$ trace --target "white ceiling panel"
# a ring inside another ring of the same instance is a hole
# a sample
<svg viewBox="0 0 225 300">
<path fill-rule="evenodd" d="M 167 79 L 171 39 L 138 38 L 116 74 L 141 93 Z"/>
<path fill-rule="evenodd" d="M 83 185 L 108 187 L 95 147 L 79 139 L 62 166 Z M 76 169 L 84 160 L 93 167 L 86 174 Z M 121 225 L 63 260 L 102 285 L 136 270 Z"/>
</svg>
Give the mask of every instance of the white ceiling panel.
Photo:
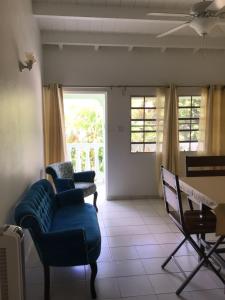
<svg viewBox="0 0 225 300">
<path fill-rule="evenodd" d="M 148 8 L 155 7 L 160 8 L 185 9 L 185 10 L 192 6 L 195 3 L 199 1 L 193 0 L 33 0 L 33 3 L 62 3 L 69 4 L 74 3 L 72 4 L 87 5 L 94 5 L 117 6 L 117 5 L 121 6 L 140 7 L 150 7 Z"/>
<path fill-rule="evenodd" d="M 81 18 L 68 18 L 60 17 L 62 18 L 48 17 L 39 17 L 38 20 L 39 26 L 41 30 L 45 30 L 68 31 L 102 32 L 121 33 L 128 33 L 151 34 L 157 34 L 165 30 L 170 29 L 181 24 L 181 21 L 170 21 L 170 25 L 165 21 L 151 21 L 151 22 L 144 20 L 109 19 Z"/>
<path fill-rule="evenodd" d="M 175 14 L 182 13 L 188 14 L 192 6 L 200 1 L 192 0 L 33 0 L 33 12 L 37 20 L 39 26 L 42 32 L 48 32 L 48 37 L 55 32 L 60 33 L 77 33 L 86 35 L 89 34 L 98 34 L 98 45 L 102 46 L 99 40 L 102 33 L 103 41 L 106 34 L 113 35 L 127 35 L 130 42 L 129 36 L 138 39 L 138 35 L 145 37 L 149 35 L 152 42 L 156 36 L 178 26 L 191 19 L 191 17 L 182 17 Z M 199 46 L 208 44 L 202 42 L 202 38 L 198 36 L 195 30 L 188 26 L 172 33 L 172 37 L 178 38 L 184 37 L 193 38 L 194 42 L 193 44 L 196 45 L 196 39 L 199 40 Z M 225 39 L 225 23 L 217 26 L 208 34 L 207 39 L 217 39 L 218 49 L 224 47 L 218 41 L 221 38 L 222 43 Z M 212 9 L 225 6 L 225 0 L 215 0 L 210 7 Z M 174 13 L 176 16 L 160 15 L 147 15 L 152 12 L 155 13 Z M 165 48 L 166 36 L 160 39 Z M 114 45 L 108 41 L 104 45 Z M 138 41 L 133 41 L 133 45 L 138 45 Z M 173 43 L 179 48 L 179 42 Z M 62 35 L 58 34 L 63 41 Z M 59 40 L 60 45 L 64 42 Z"/>
</svg>

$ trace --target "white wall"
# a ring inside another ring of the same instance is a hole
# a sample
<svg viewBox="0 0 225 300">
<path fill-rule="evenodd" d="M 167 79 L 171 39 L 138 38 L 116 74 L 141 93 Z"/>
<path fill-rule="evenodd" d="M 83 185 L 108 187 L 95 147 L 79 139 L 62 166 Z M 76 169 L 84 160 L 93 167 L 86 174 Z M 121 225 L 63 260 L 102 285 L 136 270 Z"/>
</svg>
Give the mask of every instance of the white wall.
<svg viewBox="0 0 225 300">
<path fill-rule="evenodd" d="M 159 49 L 137 49 L 132 52 L 128 52 L 126 48 L 105 48 L 95 51 L 91 48 L 79 47 L 64 47 L 61 52 L 56 46 L 44 47 L 44 80 L 46 84 L 52 82 L 58 82 L 64 85 L 98 86 L 125 85 L 167 85 L 172 82 L 178 85 L 202 85 L 211 83 L 220 84 L 225 84 L 225 59 L 224 52 L 216 51 L 205 51 L 194 54 L 189 50 L 169 50 L 164 53 L 160 53 Z M 129 88 L 125 91 L 121 88 L 108 89 L 108 105 L 107 109 L 108 113 L 108 145 L 108 197 L 112 198 L 132 196 L 133 197 L 149 195 L 156 195 L 157 191 L 155 179 L 155 155 L 152 153 L 135 154 L 130 152 L 130 95 L 154 94 L 154 89 L 150 88 Z M 189 87 L 188 89 L 179 89 L 179 94 L 200 92 L 197 90 Z"/>
<path fill-rule="evenodd" d="M 108 92 L 108 104 L 107 108 L 108 112 L 108 162 L 107 166 L 108 172 L 108 199 L 117 198 L 127 198 L 128 196 L 137 197 L 157 194 L 156 185 L 154 176 L 155 164 L 155 153 L 130 153 L 130 95 L 136 95 L 145 94 L 149 92 L 147 89 L 141 88 L 137 89 L 131 88 L 126 89 L 126 91 L 119 88 L 114 88 Z"/>
<path fill-rule="evenodd" d="M 42 110 L 41 99 L 42 95 L 41 56 L 41 51 L 39 31 L 33 18 L 30 0 L 9 0 L 5 1 L 1 1 L 0 18 L 0 124 L 0 224 L 11 221 L 11 216 L 13 212 L 12 208 L 27 188 L 30 183 L 40 178 L 40 171 L 43 166 Z M 20 73 L 18 65 L 19 59 L 24 61 L 24 53 L 31 50 L 35 55 L 37 62 L 29 73 L 28 69 Z"/>
</svg>

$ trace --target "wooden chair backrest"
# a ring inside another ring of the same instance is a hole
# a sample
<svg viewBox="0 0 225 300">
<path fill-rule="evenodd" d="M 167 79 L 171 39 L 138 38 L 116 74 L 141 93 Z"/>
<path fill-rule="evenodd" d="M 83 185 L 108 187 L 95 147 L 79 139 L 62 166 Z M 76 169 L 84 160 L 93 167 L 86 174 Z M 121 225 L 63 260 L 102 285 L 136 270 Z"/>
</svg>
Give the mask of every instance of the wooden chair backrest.
<svg viewBox="0 0 225 300">
<path fill-rule="evenodd" d="M 164 200 L 167 212 L 179 228 L 183 229 L 184 225 L 183 214 L 183 210 L 181 196 L 178 176 L 169 171 L 162 166 L 161 169 L 161 175 L 163 187 L 163 190 Z"/>
<path fill-rule="evenodd" d="M 225 176 L 225 156 L 186 156 L 186 177 L 215 176 Z"/>
</svg>

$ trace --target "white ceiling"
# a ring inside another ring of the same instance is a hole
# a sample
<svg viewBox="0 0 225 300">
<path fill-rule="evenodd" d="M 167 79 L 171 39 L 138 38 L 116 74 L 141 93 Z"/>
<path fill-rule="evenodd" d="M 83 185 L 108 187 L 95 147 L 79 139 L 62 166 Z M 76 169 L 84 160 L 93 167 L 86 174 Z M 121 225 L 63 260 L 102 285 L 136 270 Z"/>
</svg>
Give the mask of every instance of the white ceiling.
<svg viewBox="0 0 225 300">
<path fill-rule="evenodd" d="M 149 8 L 153 7 L 160 8 L 168 8 L 168 6 L 172 8 L 173 9 L 187 9 L 193 4 L 197 2 L 194 0 L 33 0 L 33 3 L 60 3 L 69 4 L 86 5 L 90 5 L 119 6 L 123 6 L 128 7 L 126 6 L 135 7 L 145 7 Z"/>
<path fill-rule="evenodd" d="M 33 11 L 42 32 L 42 40 L 43 44 L 54 45 L 59 45 L 61 49 L 63 45 L 77 45 L 94 46 L 95 50 L 102 46 L 121 46 L 126 47 L 130 50 L 136 47 L 151 47 L 164 49 L 167 48 L 184 48 L 199 49 L 203 45 L 208 48 L 219 49 L 225 49 L 225 23 L 221 24 L 213 29 L 207 37 L 207 42 L 203 43 L 202 38 L 198 36 L 194 30 L 189 27 L 185 27 L 169 36 L 162 38 L 156 38 L 156 35 L 180 25 L 189 19 L 186 17 L 174 17 L 150 16 L 146 13 L 153 12 L 189 13 L 191 6 L 200 1 L 192 0 L 89 0 L 33 0 Z M 210 7 L 212 9 L 220 8 L 225 4 L 225 0 L 215 0 Z"/>
</svg>

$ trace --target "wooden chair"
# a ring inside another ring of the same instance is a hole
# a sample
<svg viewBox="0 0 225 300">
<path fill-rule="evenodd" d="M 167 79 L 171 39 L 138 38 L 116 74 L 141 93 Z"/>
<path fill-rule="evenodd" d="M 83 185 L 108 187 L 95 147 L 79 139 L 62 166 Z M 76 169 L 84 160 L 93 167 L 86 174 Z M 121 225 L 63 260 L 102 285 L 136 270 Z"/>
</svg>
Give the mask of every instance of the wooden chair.
<svg viewBox="0 0 225 300">
<path fill-rule="evenodd" d="M 186 156 L 186 176 L 189 177 L 214 176 L 225 176 L 225 156 Z"/>
<path fill-rule="evenodd" d="M 198 271 L 206 262 L 225 285 L 225 279 L 221 275 L 216 268 L 209 259 L 212 254 L 217 248 L 223 240 L 225 238 L 223 236 L 219 237 L 215 244 L 214 244 L 206 254 L 198 244 L 194 240 L 191 235 L 194 234 L 199 234 L 214 233 L 216 229 L 216 217 L 210 210 L 206 211 L 194 210 L 188 210 L 184 211 L 183 208 L 181 195 L 182 191 L 180 188 L 178 176 L 175 175 L 163 167 L 161 167 L 162 182 L 163 186 L 164 200 L 167 212 L 169 216 L 184 236 L 184 238 L 182 241 L 169 256 L 162 265 L 163 270 L 167 264 L 185 242 L 188 241 L 192 246 L 198 254 L 201 259 L 195 269 L 187 276 L 185 275 L 186 278 L 179 288 L 177 289 L 176 294 L 179 295 L 185 287 L 190 281 Z"/>
</svg>

